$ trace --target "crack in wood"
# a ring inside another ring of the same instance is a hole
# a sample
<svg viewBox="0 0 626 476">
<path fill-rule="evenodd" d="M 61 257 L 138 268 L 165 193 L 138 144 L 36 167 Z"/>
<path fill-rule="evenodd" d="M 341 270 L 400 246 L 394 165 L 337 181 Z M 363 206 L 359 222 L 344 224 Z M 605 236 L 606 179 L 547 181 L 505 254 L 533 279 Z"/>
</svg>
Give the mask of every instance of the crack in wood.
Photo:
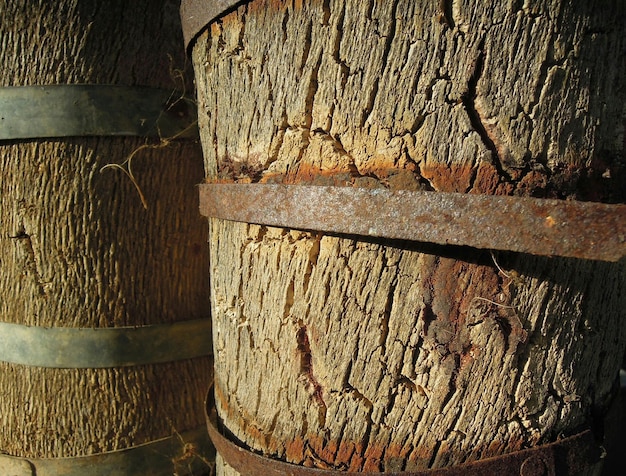
<svg viewBox="0 0 626 476">
<path fill-rule="evenodd" d="M 297 322 L 298 327 L 296 333 L 297 350 L 300 358 L 300 365 L 298 381 L 303 383 L 312 400 L 318 407 L 318 423 L 321 429 L 325 426 L 326 422 L 327 406 L 323 397 L 323 388 L 314 375 L 313 370 L 313 361 L 307 327 L 301 320 Z"/>
<path fill-rule="evenodd" d="M 288 35 L 288 31 L 289 11 L 285 9 L 283 19 L 281 25 L 282 36 L 282 40 L 283 44 L 285 44 L 287 40 Z M 302 64 L 303 66 L 305 62 L 303 60 Z"/>
<path fill-rule="evenodd" d="M 440 11 L 439 18 L 440 22 L 445 24 L 452 29 L 455 28 L 455 22 L 453 16 L 453 0 L 440 0 L 439 7 Z"/>
<path fill-rule="evenodd" d="M 286 291 L 285 298 L 285 302 L 283 310 L 283 322 L 290 316 L 293 305 L 295 301 L 294 298 L 295 282 L 292 278 L 290 281 Z"/>
<path fill-rule="evenodd" d="M 393 41 L 395 39 L 397 26 L 397 19 L 396 19 L 399 0 L 395 0 L 392 5 L 390 16 L 389 14 L 390 22 L 389 31 L 385 37 L 385 41 L 381 61 L 381 67 L 386 68 Z M 367 104 L 361 115 L 360 127 L 363 128 L 367 123 L 373 111 L 376 99 L 379 89 L 379 79 L 376 77 L 368 96 Z"/>
<path fill-rule="evenodd" d="M 328 25 L 329 20 L 331 15 L 330 4 L 330 0 L 324 0 L 322 4 L 322 11 L 323 13 L 322 18 L 321 25 L 325 26 Z"/>
<path fill-rule="evenodd" d="M 270 425 L 267 431 L 265 439 L 265 447 L 270 447 L 271 442 L 272 440 L 272 436 L 277 426 L 280 413 L 280 412 L 277 411 L 274 415 L 270 423 Z"/>
<path fill-rule="evenodd" d="M 25 254 L 25 269 L 30 272 L 35 282 L 38 291 L 41 296 L 45 298 L 48 294 L 46 290 L 46 285 L 49 284 L 44 280 L 40 270 L 31 236 L 30 234 L 26 232 L 24 225 L 20 223 L 20 227 L 15 235 L 9 235 L 9 238 L 22 244 Z"/>
<path fill-rule="evenodd" d="M 311 72 L 305 104 L 304 110 L 305 116 L 305 122 L 304 127 L 310 132 L 313 121 L 313 108 L 315 96 L 317 93 L 319 85 L 318 78 L 322 60 L 322 56 L 321 52 L 318 56 L 317 61 Z"/>
<path fill-rule="evenodd" d="M 317 264 L 319 258 L 321 243 L 322 235 L 321 233 L 317 233 L 312 236 L 313 242 L 309 251 L 308 256 L 308 260 L 306 269 L 303 278 L 303 295 L 306 296 L 309 288 L 312 273 Z"/>
<path fill-rule="evenodd" d="M 307 24 L 306 31 L 304 35 L 304 45 L 301 59 L 299 69 L 301 75 L 303 71 L 307 62 L 312 44 L 312 39 L 313 23 L 311 19 Z M 286 40 L 286 30 L 285 32 L 285 42 Z"/>
<path fill-rule="evenodd" d="M 450 366 L 450 377 L 448 383 L 448 390 L 445 396 L 442 398 L 440 406 L 442 410 L 450 403 L 452 399 L 459 389 L 458 380 L 459 375 L 459 371 L 461 364 L 460 359 L 460 355 L 455 353 L 448 353 L 443 361 L 452 359 L 452 363 Z"/>
<path fill-rule="evenodd" d="M 318 451 L 313 448 L 312 444 L 306 441 L 304 445 L 304 450 L 305 460 L 309 460 L 315 468 L 325 470 L 331 470 L 336 469 L 332 462 L 321 456 Z"/>
<path fill-rule="evenodd" d="M 394 302 L 398 280 L 397 275 L 394 275 L 388 291 L 384 309 L 380 322 L 380 328 L 379 345 L 381 346 L 383 355 L 387 354 L 387 341 L 389 334 L 389 324 L 391 320 L 391 315 L 394 308 Z M 385 253 L 382 254 L 383 266 L 383 270 L 389 266 Z"/>
<path fill-rule="evenodd" d="M 341 89 L 345 88 L 350 73 L 350 69 L 346 62 L 341 59 L 340 52 L 341 41 L 343 34 L 343 27 L 345 16 L 345 5 L 342 1 L 342 6 L 338 17 L 335 37 L 332 48 L 332 57 L 337 64 L 339 65 L 341 74 Z M 328 16 L 330 16 L 330 9 L 328 9 Z"/>
<path fill-rule="evenodd" d="M 493 164 L 497 171 L 500 178 L 508 181 L 512 180 L 510 176 L 504 169 L 497 147 L 495 143 L 489 134 L 477 109 L 475 103 L 477 96 L 477 85 L 483 72 L 486 53 L 485 50 L 485 37 L 483 37 L 478 46 L 478 54 L 474 64 L 474 69 L 469 79 L 466 92 L 461 96 L 461 100 L 472 126 L 481 139 L 484 145 L 491 153 Z"/>
</svg>

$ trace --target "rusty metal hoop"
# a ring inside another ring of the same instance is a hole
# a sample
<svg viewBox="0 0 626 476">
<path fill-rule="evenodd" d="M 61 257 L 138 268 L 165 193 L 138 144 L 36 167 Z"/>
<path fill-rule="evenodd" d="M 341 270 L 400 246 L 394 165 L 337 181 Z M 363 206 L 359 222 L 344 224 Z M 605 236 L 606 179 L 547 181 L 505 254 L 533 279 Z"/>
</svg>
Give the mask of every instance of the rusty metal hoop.
<svg viewBox="0 0 626 476">
<path fill-rule="evenodd" d="M 217 415 L 212 386 L 207 396 L 206 409 L 206 419 L 209 436 L 217 451 L 228 464 L 243 476 L 265 475 L 272 476 L 447 476 L 553 476 L 578 474 L 581 470 L 591 467 L 600 461 L 603 453 L 597 444 L 590 429 L 555 442 L 527 449 L 446 468 L 416 471 L 391 472 L 350 472 L 334 470 L 325 470 L 297 465 L 259 455 L 223 436 L 218 427 Z"/>
<path fill-rule="evenodd" d="M 212 183 L 200 185 L 200 212 L 207 217 L 264 225 L 325 232 L 427 242 L 445 245 L 467 246 L 482 249 L 511 251 L 546 256 L 556 256 L 617 262 L 626 256 L 626 204 L 609 205 L 600 203 L 516 197 L 399 190 L 297 185 Z"/>
<path fill-rule="evenodd" d="M 191 43 L 203 29 L 212 22 L 237 5 L 250 0 L 182 0 L 180 10 L 181 21 L 185 48 L 188 52 Z"/>
</svg>

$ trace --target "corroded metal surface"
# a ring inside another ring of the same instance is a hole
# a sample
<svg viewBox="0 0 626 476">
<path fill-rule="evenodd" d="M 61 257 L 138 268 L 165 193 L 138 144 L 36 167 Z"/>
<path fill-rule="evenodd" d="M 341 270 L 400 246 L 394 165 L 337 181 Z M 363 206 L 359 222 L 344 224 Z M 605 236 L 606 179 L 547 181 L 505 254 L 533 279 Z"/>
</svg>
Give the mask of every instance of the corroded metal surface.
<svg viewBox="0 0 626 476">
<path fill-rule="evenodd" d="M 213 455 L 214 451 L 204 427 L 175 434 L 172 436 L 125 449 L 74 457 L 54 458 L 21 458 L 0 453 L 0 474 L 15 476 L 117 476 L 139 475 L 168 476 L 174 474 L 191 476 L 205 473 L 209 468 L 200 455 Z"/>
<path fill-rule="evenodd" d="M 193 101 L 180 99 L 178 94 L 171 91 L 156 88 L 89 84 L 70 84 L 63 85 L 0 87 L 0 140 L 96 136 L 143 136 L 169 138 L 198 137 L 195 122 L 197 115 Z"/>
<path fill-rule="evenodd" d="M 211 355 L 211 322 L 209 318 L 145 326 L 94 328 L 42 327 L 0 322 L 0 362 L 9 362 L 21 365 L 51 368 L 111 368 L 170 362 Z"/>
<path fill-rule="evenodd" d="M 264 475 L 271 476 L 285 475 L 296 476 L 357 476 L 361 475 L 376 476 L 487 476 L 548 476 L 573 475 L 596 464 L 600 459 L 601 453 L 591 431 L 587 430 L 556 442 L 452 467 L 428 470 L 397 472 L 352 472 L 316 469 L 292 464 L 259 455 L 234 443 L 220 433 L 217 422 L 212 389 L 207 400 L 207 427 L 210 438 L 217 451 L 230 466 L 244 476 Z"/>
<path fill-rule="evenodd" d="M 244 3 L 248 0 L 181 0 L 180 12 L 185 48 L 187 51 L 191 42 L 207 25 L 238 4 Z"/>
<path fill-rule="evenodd" d="M 200 186 L 200 211 L 204 216 L 263 225 L 354 235 L 359 235 L 497 250 L 503 250 L 547 256 L 556 256 L 608 261 L 618 261 L 626 255 L 626 204 L 611 205 L 598 203 L 499 196 L 430 192 L 400 191 L 343 187 L 263 184 L 205 184 Z"/>
</svg>

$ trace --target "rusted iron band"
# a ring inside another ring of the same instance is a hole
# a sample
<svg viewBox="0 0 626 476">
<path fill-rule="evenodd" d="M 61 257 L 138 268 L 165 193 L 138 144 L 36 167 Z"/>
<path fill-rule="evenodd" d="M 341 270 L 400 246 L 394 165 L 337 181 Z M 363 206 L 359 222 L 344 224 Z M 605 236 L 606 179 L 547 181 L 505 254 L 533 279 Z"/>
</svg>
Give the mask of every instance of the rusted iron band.
<svg viewBox="0 0 626 476">
<path fill-rule="evenodd" d="M 40 327 L 0 322 L 0 361 L 30 366 L 52 368 L 111 368 L 170 362 L 206 356 L 211 354 L 211 322 L 209 318 L 154 325 L 130 327 L 96 328 Z"/>
<path fill-rule="evenodd" d="M 239 4 L 245 3 L 250 0 L 181 0 L 180 12 L 185 48 L 188 52 L 190 44 L 201 31 L 212 22 L 229 10 Z"/>
<path fill-rule="evenodd" d="M 298 229 L 406 240 L 544 255 L 608 261 L 618 261 L 626 255 L 626 205 L 499 196 L 340 187 L 266 184 L 205 184 L 200 186 L 200 211 L 205 216 L 227 220 Z"/>
<path fill-rule="evenodd" d="M 195 104 L 188 99 L 180 98 L 180 93 L 156 88 L 113 85 L 79 84 L 65 85 L 0 87 L 0 141 L 8 140 L 68 137 L 105 136 L 128 136 L 172 138 L 194 138 L 198 136 Z"/>
<path fill-rule="evenodd" d="M 217 451 L 228 464 L 243 476 L 282 476 L 286 475 L 295 476 L 448 476 L 548 476 L 573 475 L 596 464 L 601 458 L 601 449 L 597 444 L 591 431 L 587 430 L 556 442 L 452 467 L 419 471 L 391 472 L 352 472 L 318 469 L 301 466 L 262 456 L 234 443 L 222 435 L 218 427 L 212 388 L 208 394 L 206 419 L 209 436 Z"/>
<path fill-rule="evenodd" d="M 186 475 L 203 474 L 210 470 L 206 459 L 214 456 L 214 451 L 204 427 L 121 450 L 83 456 L 59 458 L 24 458 L 0 454 L 0 474 L 15 476 L 117 476 L 140 475 L 169 476 L 173 474 Z M 193 446 L 192 452 L 189 445 Z"/>
</svg>

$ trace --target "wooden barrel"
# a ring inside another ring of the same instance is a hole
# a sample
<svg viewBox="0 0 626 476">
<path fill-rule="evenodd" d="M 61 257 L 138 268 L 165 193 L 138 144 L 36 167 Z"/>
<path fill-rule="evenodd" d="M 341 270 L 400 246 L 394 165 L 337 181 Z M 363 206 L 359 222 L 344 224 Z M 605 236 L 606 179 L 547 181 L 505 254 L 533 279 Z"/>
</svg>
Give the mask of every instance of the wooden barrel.
<svg viewBox="0 0 626 476">
<path fill-rule="evenodd" d="M 541 3 L 340 1 L 280 2 L 256 0 L 207 17 L 209 26 L 190 33 L 207 182 L 233 182 L 242 193 L 230 211 L 210 220 L 211 289 L 215 362 L 215 405 L 222 434 L 244 449 L 303 467 L 355 471 L 403 471 L 453 467 L 507 454 L 516 459 L 524 448 L 540 451 L 557 440 L 579 461 L 565 470 L 598 471 L 598 454 L 572 442 L 587 428 L 601 442 L 603 419 L 612 400 L 626 337 L 624 322 L 626 271 L 622 263 L 572 257 L 534 255 L 532 239 L 526 252 L 512 251 L 517 233 L 532 234 L 567 223 L 545 214 L 536 229 L 509 228 L 503 238 L 481 248 L 462 246 L 429 243 L 383 238 L 370 238 L 312 228 L 267 226 L 273 217 L 294 208 L 321 224 L 327 209 L 288 188 L 318 185 L 338 196 L 336 186 L 383 190 L 349 206 L 356 211 L 381 228 L 402 219 L 402 202 L 385 211 L 376 196 L 411 197 L 453 193 L 457 204 L 486 196 L 494 211 L 493 220 L 483 219 L 474 234 L 490 236 L 502 217 L 493 203 L 524 203 L 527 211 L 553 199 L 556 209 L 586 201 L 614 203 L 601 210 L 618 219 L 594 239 L 622 233 L 625 195 L 624 141 L 626 78 L 623 35 L 624 3 L 616 0 L 594 4 L 554 0 Z M 287 184 L 273 189 L 272 207 L 264 207 L 262 194 L 251 200 L 263 212 L 243 223 L 231 221 L 250 198 L 254 185 Z M 594 211 L 571 219 L 581 235 L 593 220 Z M 552 461 L 523 457 L 511 471 L 519 471 Z M 227 460 L 250 469 L 253 456 Z M 218 475 L 235 471 L 218 456 Z M 439 227 L 442 217 L 426 216 L 422 219 Z M 471 218 L 471 206 L 457 212 Z M 446 210 L 451 221 L 458 210 Z"/>
<path fill-rule="evenodd" d="M 193 135 L 194 105 L 182 97 L 191 91 L 192 73 L 187 71 L 176 1 L 107 2 L 68 0 L 49 2 L 0 1 L 0 131 L 0 268 L 0 473 L 15 475 L 84 474 L 97 475 L 208 473 L 211 451 L 204 424 L 203 403 L 212 373 L 205 222 L 198 215 L 196 185 L 203 177 L 201 149 Z"/>
</svg>

